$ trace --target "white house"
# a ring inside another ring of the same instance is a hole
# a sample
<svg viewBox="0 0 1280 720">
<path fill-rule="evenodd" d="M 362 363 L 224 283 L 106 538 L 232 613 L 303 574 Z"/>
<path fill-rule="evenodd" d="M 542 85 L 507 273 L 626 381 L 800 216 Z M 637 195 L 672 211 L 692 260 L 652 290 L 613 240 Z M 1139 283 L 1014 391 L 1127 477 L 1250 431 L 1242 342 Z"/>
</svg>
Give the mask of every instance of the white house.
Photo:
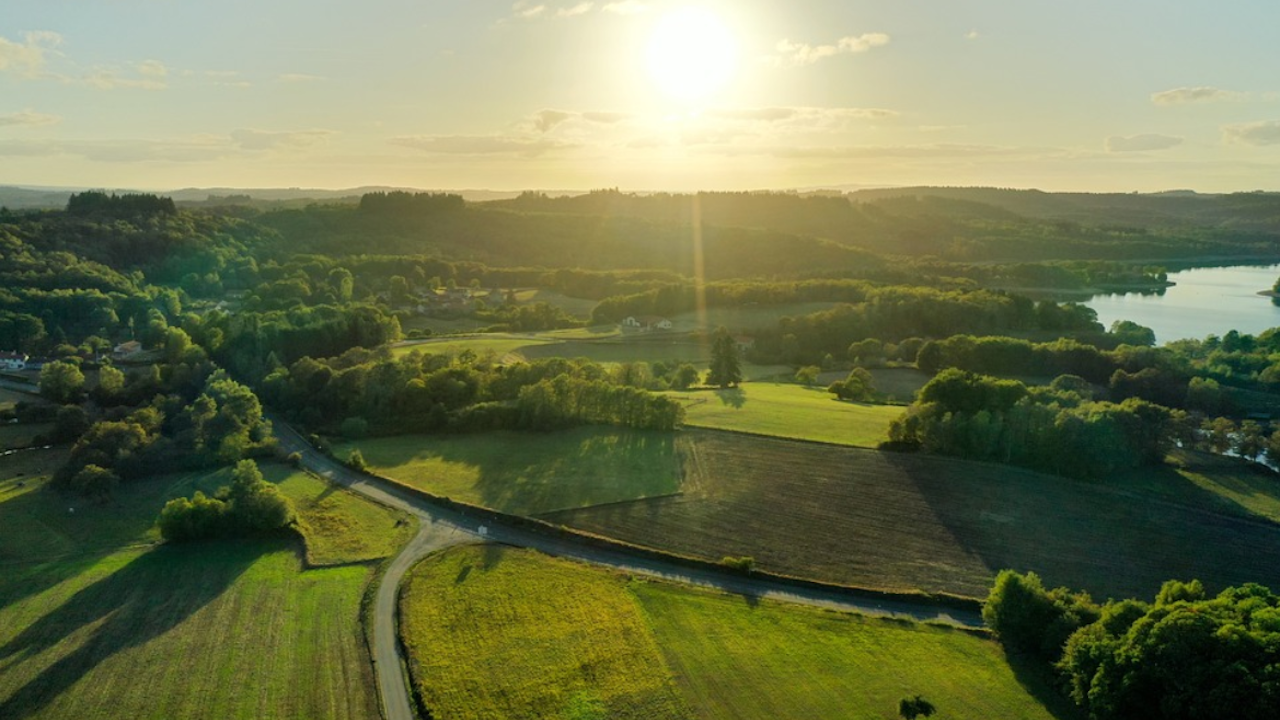
<svg viewBox="0 0 1280 720">
<path fill-rule="evenodd" d="M 11 352 L 0 352 L 0 369 L 11 370 L 21 370 L 26 369 L 29 356 L 23 353 Z"/>
<path fill-rule="evenodd" d="M 624 328 L 638 329 L 643 332 L 672 330 L 673 325 L 670 320 L 657 316 L 628 316 L 621 323 Z"/>
</svg>

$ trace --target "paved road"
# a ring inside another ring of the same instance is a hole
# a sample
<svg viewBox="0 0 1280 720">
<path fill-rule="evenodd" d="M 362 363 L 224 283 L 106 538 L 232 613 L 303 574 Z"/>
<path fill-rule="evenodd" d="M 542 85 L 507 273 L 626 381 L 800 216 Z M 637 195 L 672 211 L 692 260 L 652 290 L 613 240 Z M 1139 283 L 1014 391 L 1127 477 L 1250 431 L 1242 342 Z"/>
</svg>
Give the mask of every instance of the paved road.
<svg viewBox="0 0 1280 720">
<path fill-rule="evenodd" d="M 422 525 L 414 539 L 392 560 L 380 584 L 375 603 L 374 658 L 386 720 L 412 720 L 413 714 L 396 627 L 398 589 L 402 577 L 413 564 L 432 552 L 458 544 L 485 540 L 538 550 L 548 554 L 581 560 L 632 573 L 682 583 L 713 588 L 754 598 L 767 598 L 793 603 L 875 615 L 946 623 L 970 627 L 983 627 L 980 614 L 920 603 L 858 598 L 836 591 L 794 587 L 772 581 L 707 570 L 697 570 L 655 559 L 642 558 L 486 521 L 483 537 L 476 521 L 353 470 L 317 452 L 295 431 L 276 417 L 272 420 L 284 451 L 301 453 L 304 467 L 367 497 L 415 516 Z"/>
</svg>

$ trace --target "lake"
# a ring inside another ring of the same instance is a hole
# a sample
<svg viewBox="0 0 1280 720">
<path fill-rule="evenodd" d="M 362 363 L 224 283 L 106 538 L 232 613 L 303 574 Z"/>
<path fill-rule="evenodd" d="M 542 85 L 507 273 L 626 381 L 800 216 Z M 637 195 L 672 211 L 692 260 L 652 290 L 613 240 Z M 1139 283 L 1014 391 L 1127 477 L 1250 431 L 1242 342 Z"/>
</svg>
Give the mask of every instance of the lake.
<svg viewBox="0 0 1280 720">
<path fill-rule="evenodd" d="M 1280 307 L 1273 304 L 1270 297 L 1258 295 L 1258 291 L 1270 289 L 1280 274 L 1280 264 L 1193 269 L 1169 274 L 1169 280 L 1177 284 L 1160 295 L 1123 294 L 1095 296 L 1084 303 L 1096 311 L 1100 322 L 1108 329 L 1115 320 L 1130 320 L 1153 330 L 1159 343 L 1188 338 L 1202 339 L 1211 334 L 1220 336 L 1233 329 L 1242 333 L 1255 334 L 1280 325 Z"/>
</svg>

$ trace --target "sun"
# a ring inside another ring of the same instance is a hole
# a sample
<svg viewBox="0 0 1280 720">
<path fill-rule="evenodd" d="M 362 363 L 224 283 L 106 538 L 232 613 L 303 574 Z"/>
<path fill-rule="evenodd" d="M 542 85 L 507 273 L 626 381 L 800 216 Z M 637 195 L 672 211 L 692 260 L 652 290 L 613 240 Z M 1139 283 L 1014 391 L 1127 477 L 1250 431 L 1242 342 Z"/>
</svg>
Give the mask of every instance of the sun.
<svg viewBox="0 0 1280 720">
<path fill-rule="evenodd" d="M 738 60 L 737 43 L 731 31 L 717 15 L 703 8 L 686 7 L 668 13 L 657 22 L 648 44 L 646 58 L 649 75 L 660 91 L 672 99 L 685 103 L 695 103 L 706 100 L 724 87 L 733 76 Z"/>
</svg>

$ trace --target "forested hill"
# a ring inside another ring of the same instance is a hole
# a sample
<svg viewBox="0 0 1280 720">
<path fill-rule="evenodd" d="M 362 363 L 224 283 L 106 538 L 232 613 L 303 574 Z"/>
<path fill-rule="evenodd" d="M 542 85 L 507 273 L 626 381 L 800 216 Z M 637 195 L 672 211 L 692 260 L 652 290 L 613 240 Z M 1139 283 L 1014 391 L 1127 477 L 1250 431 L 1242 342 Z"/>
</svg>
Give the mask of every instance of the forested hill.
<svg viewBox="0 0 1280 720">
<path fill-rule="evenodd" d="M 1179 258 L 1214 255 L 1274 255 L 1280 247 L 1280 196 L 1247 194 L 1219 196 L 1174 193 L 1157 195 L 1050 194 L 1038 191 L 973 188 L 910 188 L 859 192 L 849 196 L 766 193 L 721 193 L 633 195 L 609 189 L 575 197 L 550 197 L 530 192 L 511 200 L 486 203 L 482 207 L 532 213 L 617 219 L 624 218 L 688 225 L 696 215 L 705 226 L 754 228 L 821 238 L 886 254 L 919 256 L 930 255 L 960 261 Z"/>
<path fill-rule="evenodd" d="M 362 201 L 360 207 L 314 206 L 306 209 L 265 213 L 255 221 L 278 232 L 288 251 L 342 256 L 355 253 L 431 255 L 452 260 L 473 261 L 496 267 L 527 267 L 603 269 L 656 269 L 693 277 L 695 270 L 695 234 L 688 222 L 620 216 L 608 217 L 513 211 L 463 203 L 459 197 L 455 203 L 421 203 L 397 208 Z M 779 231 L 723 226 L 704 227 L 700 239 L 706 276 L 713 279 L 752 276 L 783 276 L 879 267 L 883 261 L 866 250 L 812 236 Z"/>
<path fill-rule="evenodd" d="M 975 205 L 992 211 L 1038 219 L 1070 221 L 1090 225 L 1124 226 L 1147 229 L 1184 227 L 1188 226 L 1262 232 L 1280 235 L 1280 193 L 1239 193 L 1220 195 L 1180 191 L 1149 194 L 1125 193 L 1051 193 L 1035 190 L 964 187 L 912 187 L 855 191 L 848 196 L 854 203 L 880 207 L 893 213 L 925 211 L 952 216 L 968 217 Z"/>
</svg>

